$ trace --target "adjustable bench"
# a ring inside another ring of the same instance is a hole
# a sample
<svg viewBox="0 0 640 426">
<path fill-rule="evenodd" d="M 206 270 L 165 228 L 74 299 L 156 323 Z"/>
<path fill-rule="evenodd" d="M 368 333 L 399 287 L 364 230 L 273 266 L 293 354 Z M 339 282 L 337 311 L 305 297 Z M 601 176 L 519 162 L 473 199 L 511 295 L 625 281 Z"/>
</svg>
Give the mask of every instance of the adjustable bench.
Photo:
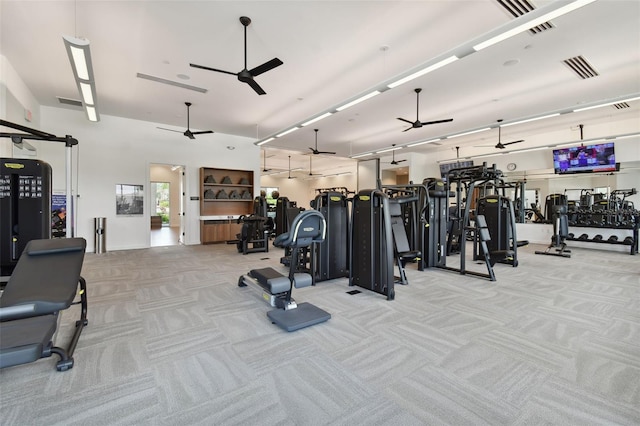
<svg viewBox="0 0 640 426">
<path fill-rule="evenodd" d="M 86 281 L 80 276 L 87 242 L 82 238 L 68 238 L 66 239 L 32 240 L 27 244 L 0 298 L 0 368 L 32 362 L 55 353 L 61 358 L 56 367 L 58 371 L 65 371 L 73 367 L 74 360 L 72 356 L 83 328 L 87 323 L 87 308 Z M 77 303 L 81 305 L 80 319 L 76 321 L 74 334 L 67 348 L 53 346 L 52 340 L 56 330 L 60 311 L 70 307 L 79 294 L 80 299 Z"/>
</svg>

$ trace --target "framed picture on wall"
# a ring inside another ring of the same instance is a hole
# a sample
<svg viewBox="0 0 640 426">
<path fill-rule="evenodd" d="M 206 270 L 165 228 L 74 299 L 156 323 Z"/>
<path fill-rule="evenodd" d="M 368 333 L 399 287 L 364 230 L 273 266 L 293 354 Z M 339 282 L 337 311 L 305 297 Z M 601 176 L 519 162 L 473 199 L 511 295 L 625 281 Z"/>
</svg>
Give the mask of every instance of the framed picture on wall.
<svg viewBox="0 0 640 426">
<path fill-rule="evenodd" d="M 144 205 L 144 198 L 143 185 L 116 184 L 116 215 L 143 215 Z"/>
</svg>

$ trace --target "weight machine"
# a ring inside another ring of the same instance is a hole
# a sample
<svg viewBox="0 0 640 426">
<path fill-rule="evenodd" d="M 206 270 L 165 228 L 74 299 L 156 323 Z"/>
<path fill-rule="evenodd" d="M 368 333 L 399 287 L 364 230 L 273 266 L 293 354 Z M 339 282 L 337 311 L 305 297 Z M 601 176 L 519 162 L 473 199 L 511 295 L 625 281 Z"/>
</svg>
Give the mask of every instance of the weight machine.
<svg viewBox="0 0 640 426">
<path fill-rule="evenodd" d="M 44 162 L 36 160 L 2 159 L 0 174 L 0 209 L 3 220 L 0 229 L 0 276 L 10 275 L 27 243 L 33 239 L 51 238 L 51 167 Z M 20 131 L 20 133 L 0 132 L 0 138 L 10 138 L 15 145 L 24 144 L 26 140 L 35 140 L 64 143 L 66 150 L 66 238 L 74 237 L 75 210 L 72 195 L 72 148 L 79 142 L 70 135 L 61 137 L 0 119 L 0 125 Z"/>
</svg>

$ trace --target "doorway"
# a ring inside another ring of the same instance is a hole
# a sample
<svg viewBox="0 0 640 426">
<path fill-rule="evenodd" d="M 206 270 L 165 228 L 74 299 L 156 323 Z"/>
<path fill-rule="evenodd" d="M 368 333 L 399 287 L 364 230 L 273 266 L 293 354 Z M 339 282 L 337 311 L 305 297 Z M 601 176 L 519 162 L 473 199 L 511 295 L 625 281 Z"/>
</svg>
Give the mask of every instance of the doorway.
<svg viewBox="0 0 640 426">
<path fill-rule="evenodd" d="M 150 190 L 148 211 L 150 212 L 150 246 L 154 247 L 184 244 L 184 197 L 185 179 L 184 166 L 178 165 L 156 164 L 150 164 L 149 185 Z"/>
</svg>

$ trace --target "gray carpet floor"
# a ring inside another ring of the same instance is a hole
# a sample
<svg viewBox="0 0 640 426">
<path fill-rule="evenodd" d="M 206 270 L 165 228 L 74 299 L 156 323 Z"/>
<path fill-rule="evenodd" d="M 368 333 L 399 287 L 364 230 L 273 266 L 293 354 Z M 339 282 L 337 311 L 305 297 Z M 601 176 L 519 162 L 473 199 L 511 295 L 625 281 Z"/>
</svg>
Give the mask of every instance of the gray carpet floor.
<svg viewBox="0 0 640 426">
<path fill-rule="evenodd" d="M 288 334 L 266 319 L 269 308 L 256 288 L 238 288 L 238 276 L 250 269 L 271 266 L 283 272 L 280 249 L 241 256 L 232 244 L 204 246 L 174 246 L 86 255 L 83 271 L 88 286 L 89 322 L 78 343 L 73 370 L 55 372 L 56 357 L 0 370 L 0 424 L 5 425 L 235 425 L 424 425 L 583 425 L 640 424 L 640 257 L 602 250 L 574 249 L 570 259 L 533 254 L 544 247 L 531 245 L 519 250 L 519 266 L 495 265 L 496 283 L 439 269 L 419 272 L 413 264 L 407 267 L 409 286 L 397 286 L 393 302 L 366 290 L 351 296 L 347 279 L 337 279 L 294 291 L 297 302 L 310 302 L 332 313 L 330 321 Z M 57 339 L 65 345 L 78 313 L 76 306 L 63 313 Z M 484 266 L 468 260 L 469 267 L 481 271 Z M 448 264 L 458 263 L 454 255 Z"/>
</svg>

